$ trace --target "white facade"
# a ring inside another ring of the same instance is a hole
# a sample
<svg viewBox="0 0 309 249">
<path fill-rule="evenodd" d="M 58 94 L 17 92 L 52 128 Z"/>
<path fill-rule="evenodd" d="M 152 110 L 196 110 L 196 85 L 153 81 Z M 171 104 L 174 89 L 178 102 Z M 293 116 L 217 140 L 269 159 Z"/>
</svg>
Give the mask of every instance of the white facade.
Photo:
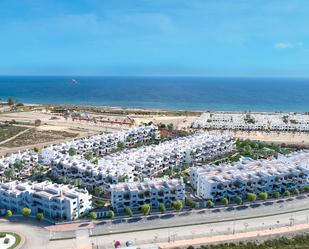
<svg viewBox="0 0 309 249">
<path fill-rule="evenodd" d="M 61 185 L 48 182 L 37 183 L 27 182 L 22 183 L 17 181 L 0 184 L 0 207 L 8 210 L 12 210 L 13 213 L 21 213 L 21 210 L 26 207 L 31 209 L 31 214 L 44 213 L 44 216 L 50 218 L 55 218 L 71 220 L 76 218 L 85 213 L 90 209 L 92 204 L 91 199 L 91 195 L 88 194 L 87 190 L 76 188 L 70 185 Z"/>
<path fill-rule="evenodd" d="M 102 156 L 112 152 L 117 148 L 119 142 L 123 143 L 127 147 L 133 146 L 140 142 L 147 142 L 154 138 L 158 139 L 160 135 L 157 127 L 152 125 L 150 126 L 145 126 L 134 128 L 129 129 L 125 131 L 115 133 L 99 135 L 89 137 L 66 142 L 50 146 L 42 150 L 42 152 L 40 155 L 40 162 L 48 164 L 55 154 L 60 154 L 67 155 L 71 148 L 75 149 L 77 154 L 83 157 L 86 153 L 90 153 L 94 156 Z"/>
<path fill-rule="evenodd" d="M 26 177 L 30 175 L 32 167 L 38 163 L 38 154 L 31 150 L 28 150 L 24 151 L 12 154 L 9 156 L 0 158 L 0 181 L 2 181 L 4 176 L 4 172 L 8 169 L 14 169 L 15 167 L 15 163 L 19 161 L 22 165 L 22 169 L 20 170 L 14 170 L 14 177 L 18 178 L 22 178 Z"/>
<path fill-rule="evenodd" d="M 271 193 L 276 191 L 282 193 L 287 190 L 292 190 L 296 188 L 301 188 L 309 184 L 309 151 L 302 151 L 289 154 L 288 156 L 280 156 L 279 159 L 273 159 L 250 161 L 246 161 L 230 164 L 222 164 L 217 166 L 213 165 L 206 165 L 202 167 L 197 167 L 191 168 L 190 175 L 190 180 L 191 184 L 196 190 L 198 196 L 204 199 L 211 199 L 217 201 L 221 200 L 225 197 L 231 198 L 240 197 L 245 197 L 248 192 L 257 194 L 261 192 L 266 192 Z"/>
<path fill-rule="evenodd" d="M 286 113 L 238 113 L 218 112 L 212 113 L 208 112 L 203 114 L 192 124 L 193 128 L 221 129 L 249 130 L 259 130 L 282 131 L 298 131 L 302 132 L 309 131 L 309 115 L 304 114 Z"/>
<path fill-rule="evenodd" d="M 90 163 L 84 160 L 78 160 L 71 157 L 59 157 L 52 160 L 52 171 L 55 176 L 65 176 L 69 179 L 79 178 L 87 187 L 91 188 L 98 185 L 108 188 L 110 184 L 118 183 L 118 177 L 123 177 L 129 181 L 133 181 L 135 177 L 152 177 L 166 170 L 183 166 L 185 163 L 198 162 L 204 162 L 215 156 L 221 155 L 230 152 L 234 149 L 234 142 L 232 137 L 227 134 L 219 136 L 211 133 L 202 132 L 189 136 L 168 141 L 158 145 L 153 145 L 132 149 L 117 153 L 104 157 L 99 161 L 98 166 Z"/>
<path fill-rule="evenodd" d="M 162 178 L 160 179 L 149 179 L 142 182 L 119 183 L 111 185 L 111 204 L 113 208 L 116 212 L 121 212 L 125 210 L 125 208 L 130 208 L 133 210 L 138 210 L 142 204 L 149 204 L 151 208 L 158 208 L 161 202 L 167 207 L 171 206 L 174 201 L 181 200 L 183 203 L 185 199 L 185 185 L 182 179 L 166 179 Z"/>
</svg>

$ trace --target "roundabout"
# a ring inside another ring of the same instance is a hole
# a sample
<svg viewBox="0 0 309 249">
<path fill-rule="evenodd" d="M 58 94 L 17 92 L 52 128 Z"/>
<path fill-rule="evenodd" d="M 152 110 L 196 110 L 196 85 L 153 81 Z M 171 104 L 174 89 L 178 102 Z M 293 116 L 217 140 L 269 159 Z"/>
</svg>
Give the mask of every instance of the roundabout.
<svg viewBox="0 0 309 249">
<path fill-rule="evenodd" d="M 20 248 L 22 240 L 21 236 L 19 234 L 10 232 L 0 232 L 0 248 L 3 249 L 13 249 Z"/>
</svg>

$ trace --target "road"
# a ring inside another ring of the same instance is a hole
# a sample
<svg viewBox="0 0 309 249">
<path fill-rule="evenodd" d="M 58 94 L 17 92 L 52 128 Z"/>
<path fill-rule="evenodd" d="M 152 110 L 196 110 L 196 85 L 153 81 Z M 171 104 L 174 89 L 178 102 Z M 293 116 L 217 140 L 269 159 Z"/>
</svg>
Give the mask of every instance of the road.
<svg viewBox="0 0 309 249">
<path fill-rule="evenodd" d="M 153 244 L 159 244 L 169 242 L 177 241 L 185 239 L 190 240 L 198 238 L 237 234 L 237 238 L 240 238 L 244 232 L 255 231 L 275 230 L 281 227 L 289 227 L 293 229 L 294 225 L 309 223 L 309 197 L 295 199 L 288 199 L 271 204 L 263 203 L 265 204 L 252 204 L 242 210 L 230 208 L 218 212 L 216 208 L 206 211 L 198 211 L 193 214 L 186 212 L 180 213 L 179 215 L 154 219 L 144 219 L 131 223 L 127 221 L 125 223 L 107 222 L 102 225 L 98 225 L 93 229 L 84 229 L 81 224 L 80 230 L 63 232 L 57 234 L 58 238 L 62 235 L 66 240 L 48 240 L 52 237 L 55 238 L 54 233 L 45 228 L 46 224 L 39 223 L 31 219 L 26 223 L 21 220 L 10 221 L 1 220 L 0 225 L 0 230 L 7 230 L 14 231 L 23 235 L 26 239 L 23 249 L 48 249 L 87 248 L 93 243 L 101 248 L 111 248 L 114 240 L 119 240 L 124 243 L 129 240 L 138 245 Z M 88 235 L 105 234 L 100 236 L 90 236 Z"/>
</svg>

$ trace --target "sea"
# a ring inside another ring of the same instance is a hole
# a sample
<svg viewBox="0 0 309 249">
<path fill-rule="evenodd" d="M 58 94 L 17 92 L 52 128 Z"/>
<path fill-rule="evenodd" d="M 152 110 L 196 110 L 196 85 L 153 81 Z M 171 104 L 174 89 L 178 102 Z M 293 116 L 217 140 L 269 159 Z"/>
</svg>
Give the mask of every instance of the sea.
<svg viewBox="0 0 309 249">
<path fill-rule="evenodd" d="M 41 76 L 0 76 L 0 97 L 4 102 L 9 96 L 23 103 L 84 105 L 152 109 L 200 111 L 234 111 L 301 112 L 309 112 L 309 78 L 290 78 L 216 77 L 119 77 L 106 76 L 95 77 Z"/>
</svg>

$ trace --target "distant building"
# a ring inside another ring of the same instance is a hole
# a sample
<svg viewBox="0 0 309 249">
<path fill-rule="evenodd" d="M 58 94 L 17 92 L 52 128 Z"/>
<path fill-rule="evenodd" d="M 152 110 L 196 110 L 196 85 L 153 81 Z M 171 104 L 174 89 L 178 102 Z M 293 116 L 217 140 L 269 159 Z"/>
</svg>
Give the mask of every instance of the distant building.
<svg viewBox="0 0 309 249">
<path fill-rule="evenodd" d="M 25 182 L 23 183 L 15 181 L 0 184 L 0 208 L 11 210 L 14 214 L 21 213 L 22 209 L 26 207 L 31 209 L 31 214 L 42 213 L 48 218 L 56 218 L 70 220 L 76 219 L 81 215 L 87 213 L 92 204 L 91 199 L 91 195 L 89 195 L 87 190 L 76 188 L 70 185 L 61 185 L 52 183 L 47 181 L 40 183 Z"/>
<path fill-rule="evenodd" d="M 192 124 L 193 128 L 219 129 L 236 130 L 254 130 L 287 131 L 297 131 L 304 132 L 309 131 L 309 115 L 304 114 L 286 113 L 240 113 L 218 112 L 212 113 L 208 112 L 204 113 Z"/>
<path fill-rule="evenodd" d="M 169 179 L 161 178 L 159 179 L 146 180 L 142 182 L 119 183 L 117 184 L 111 185 L 110 192 L 111 190 L 111 204 L 113 208 L 116 212 L 121 212 L 125 210 L 125 208 L 130 208 L 133 210 L 138 210 L 142 204 L 149 204 L 151 208 L 158 208 L 160 203 L 162 203 L 166 206 L 171 206 L 174 201 L 178 200 L 185 201 L 185 185 L 182 179 Z"/>
</svg>

